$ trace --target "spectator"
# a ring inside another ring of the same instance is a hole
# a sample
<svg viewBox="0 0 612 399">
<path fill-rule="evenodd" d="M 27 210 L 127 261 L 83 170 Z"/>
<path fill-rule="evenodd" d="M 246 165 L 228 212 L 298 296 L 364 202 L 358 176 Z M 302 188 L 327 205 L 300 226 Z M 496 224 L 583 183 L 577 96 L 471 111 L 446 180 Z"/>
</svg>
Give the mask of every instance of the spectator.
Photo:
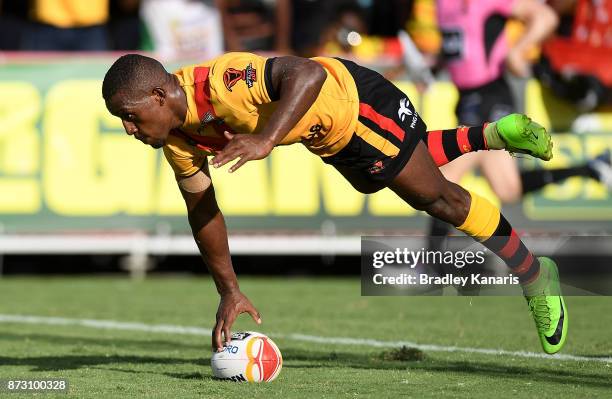
<svg viewBox="0 0 612 399">
<path fill-rule="evenodd" d="M 281 53 L 286 53 L 290 51 L 290 38 L 289 34 L 290 14 L 290 6 L 289 1 L 282 0 L 278 1 L 270 0 L 216 0 L 217 7 L 221 14 L 226 50 L 234 51 L 274 50 Z"/>
<path fill-rule="evenodd" d="M 212 58 L 219 55 L 223 52 L 223 36 L 220 13 L 215 7 L 214 1 L 172 0 L 142 0 L 141 15 L 151 40 L 152 46 L 151 50 L 156 51 L 162 58 L 173 58 L 186 55 L 192 55 L 202 58 Z"/>
<path fill-rule="evenodd" d="M 139 13 L 140 0 L 110 0 L 110 18 L 108 26 L 110 43 L 111 50 L 136 50 L 140 49 L 141 43 L 140 37 L 141 25 Z"/>
<path fill-rule="evenodd" d="M 353 1 L 338 1 L 334 5 L 327 27 L 323 31 L 321 35 L 322 40 L 320 53 L 331 56 L 350 57 L 358 58 L 363 61 L 375 63 L 382 62 L 399 62 L 401 55 L 401 45 L 396 35 L 388 36 L 371 35 L 369 30 L 368 15 L 372 10 L 361 6 L 361 2 Z"/>
<path fill-rule="evenodd" d="M 387 37 L 395 37 L 398 31 L 404 28 L 414 8 L 415 0 L 388 0 L 384 1 L 372 1 L 370 9 L 370 27 L 369 32 L 373 35 Z"/>
<path fill-rule="evenodd" d="M 353 52 L 354 48 L 362 44 L 363 38 L 368 32 L 368 28 L 367 19 L 363 9 L 355 2 L 350 1 L 346 1 L 337 4 L 327 25 L 322 34 L 322 42 L 325 47 L 323 50 L 326 54 L 337 54 L 341 56 L 346 56 Z"/>
<path fill-rule="evenodd" d="M 612 1 L 568 0 L 552 0 L 551 4 L 560 15 L 562 23 L 555 37 L 545 43 L 541 60 L 535 69 L 537 77 L 557 95 L 573 103 L 580 111 L 585 112 L 594 110 L 603 104 L 612 104 L 612 72 L 610 68 L 612 61 Z"/>
<path fill-rule="evenodd" d="M 40 51 L 101 51 L 108 50 L 108 36 L 106 24 L 109 17 L 109 0 L 33 0 L 31 6 L 30 13 L 32 24 L 24 33 L 21 49 Z"/>
<path fill-rule="evenodd" d="M 291 15 L 290 37 L 291 35 L 291 48 L 296 54 L 305 57 L 312 57 L 321 54 L 323 42 L 322 37 L 323 33 L 329 25 L 337 8 L 338 0 L 277 0 L 283 3 L 283 7 L 289 6 L 289 12 Z"/>
<path fill-rule="evenodd" d="M 22 33 L 26 26 L 27 6 L 27 2 L 17 1 L 5 1 L 0 0 L 0 50 L 19 50 L 21 42 Z"/>
</svg>

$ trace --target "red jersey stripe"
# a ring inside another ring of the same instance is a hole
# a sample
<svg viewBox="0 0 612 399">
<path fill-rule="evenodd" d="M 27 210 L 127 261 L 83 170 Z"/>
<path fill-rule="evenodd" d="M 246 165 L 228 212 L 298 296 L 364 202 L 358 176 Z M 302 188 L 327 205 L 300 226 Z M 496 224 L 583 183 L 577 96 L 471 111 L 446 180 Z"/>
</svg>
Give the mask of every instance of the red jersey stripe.
<svg viewBox="0 0 612 399">
<path fill-rule="evenodd" d="M 380 114 L 369 105 L 365 103 L 360 103 L 359 112 L 360 110 L 360 115 L 365 117 L 369 119 L 375 123 L 380 127 L 385 130 L 393 134 L 397 138 L 403 142 L 405 134 L 404 130 L 399 127 L 393 120 L 385 116 Z"/>
</svg>

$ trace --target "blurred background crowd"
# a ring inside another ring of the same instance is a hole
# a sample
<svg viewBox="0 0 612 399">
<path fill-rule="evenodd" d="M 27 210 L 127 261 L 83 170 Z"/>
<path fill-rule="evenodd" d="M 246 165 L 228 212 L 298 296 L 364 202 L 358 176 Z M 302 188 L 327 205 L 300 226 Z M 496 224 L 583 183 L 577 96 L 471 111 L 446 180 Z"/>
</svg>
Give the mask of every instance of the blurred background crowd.
<svg viewBox="0 0 612 399">
<path fill-rule="evenodd" d="M 535 73 L 558 94 L 569 99 L 584 110 L 591 110 L 609 100 L 609 89 L 612 85 L 612 70 L 607 67 L 612 59 L 612 2 L 604 0 L 528 0 L 499 2 L 484 0 L 435 1 L 431 0 L 88 0 L 0 0 L 0 50 L 45 51 L 153 51 L 166 59 L 177 59 L 188 55 L 208 58 L 226 51 L 260 51 L 306 56 L 337 55 L 388 66 L 387 75 L 395 79 L 407 71 L 417 81 L 426 83 L 430 78 L 429 71 L 439 69 L 445 59 L 452 58 L 458 42 L 453 30 L 453 13 L 470 13 L 469 8 L 484 9 L 506 4 L 506 10 L 498 10 L 482 17 L 485 41 L 496 42 L 502 28 L 509 43 L 521 49 L 508 54 L 507 63 L 511 72 L 523 78 L 528 73 L 523 61 L 536 62 Z M 548 41 L 539 49 L 541 41 L 524 39 L 525 26 L 537 19 L 538 28 L 531 31 Z M 520 14 L 512 13 L 512 3 L 539 3 L 542 7 L 532 7 Z M 547 20 L 542 18 L 542 9 L 555 14 Z"/>
</svg>

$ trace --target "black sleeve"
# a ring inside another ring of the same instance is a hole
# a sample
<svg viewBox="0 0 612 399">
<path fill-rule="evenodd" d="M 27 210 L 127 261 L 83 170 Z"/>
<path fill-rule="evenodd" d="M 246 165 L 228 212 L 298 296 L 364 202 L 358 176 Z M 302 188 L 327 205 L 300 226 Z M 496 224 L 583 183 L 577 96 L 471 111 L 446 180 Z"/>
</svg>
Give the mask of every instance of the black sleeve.
<svg viewBox="0 0 612 399">
<path fill-rule="evenodd" d="M 272 101 L 277 101 L 280 99 L 280 95 L 276 91 L 273 84 L 272 77 L 272 69 L 273 63 L 276 57 L 266 59 L 264 75 L 266 89 L 271 100 Z"/>
</svg>

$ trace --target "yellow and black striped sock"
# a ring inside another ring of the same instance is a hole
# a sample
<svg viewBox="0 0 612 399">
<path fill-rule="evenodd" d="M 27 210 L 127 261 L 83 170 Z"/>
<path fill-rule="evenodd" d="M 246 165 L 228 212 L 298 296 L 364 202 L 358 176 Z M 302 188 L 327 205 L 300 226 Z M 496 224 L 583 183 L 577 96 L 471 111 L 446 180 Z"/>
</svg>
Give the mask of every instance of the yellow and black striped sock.
<svg viewBox="0 0 612 399">
<path fill-rule="evenodd" d="M 471 203 L 468 215 L 464 223 L 457 228 L 476 239 L 501 258 L 519 279 L 522 286 L 534 281 L 539 276 L 540 265 L 538 259 L 531 253 L 520 239 L 513 228 L 496 207 L 484 198 L 470 191 Z"/>
</svg>

